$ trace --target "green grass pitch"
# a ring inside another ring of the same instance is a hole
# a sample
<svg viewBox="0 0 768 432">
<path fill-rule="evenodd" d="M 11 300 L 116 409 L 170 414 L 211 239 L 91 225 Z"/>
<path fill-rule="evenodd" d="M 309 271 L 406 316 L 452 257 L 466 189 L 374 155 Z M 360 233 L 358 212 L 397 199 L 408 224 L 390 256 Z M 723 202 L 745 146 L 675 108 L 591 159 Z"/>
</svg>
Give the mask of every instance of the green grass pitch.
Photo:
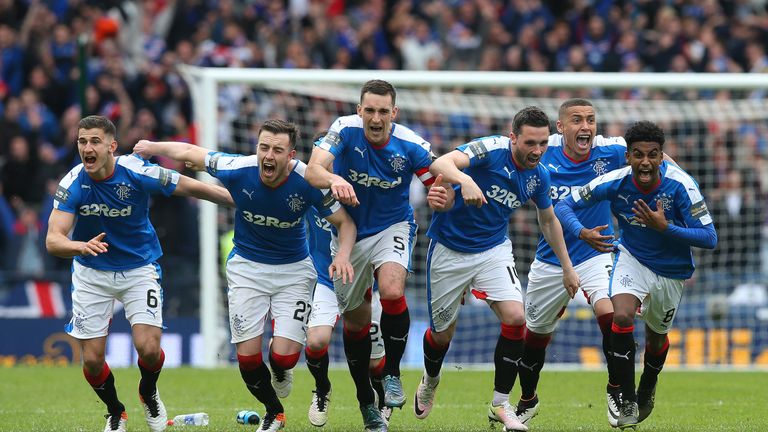
<svg viewBox="0 0 768 432">
<path fill-rule="evenodd" d="M 643 431 L 768 431 L 768 375 L 764 372 L 686 372 L 664 371 L 661 376 L 654 413 L 637 429 Z M 79 368 L 16 367 L 0 369 L 0 431 L 99 431 L 103 429 L 105 408 L 86 383 Z M 236 367 L 207 370 L 189 368 L 165 369 L 161 375 L 159 387 L 170 417 L 183 413 L 206 412 L 211 416 L 209 427 L 172 427 L 167 430 L 255 432 L 256 427 L 236 424 L 235 417 L 238 410 L 251 408 L 263 415 L 263 409 L 244 387 Z M 420 376 L 420 371 L 406 371 L 403 377 L 408 399 L 405 409 L 394 411 L 390 431 L 489 431 L 485 407 L 491 395 L 493 376 L 490 371 L 450 369 L 444 372 L 433 411 L 426 420 L 417 420 L 412 412 L 413 395 Z M 605 374 L 601 372 L 570 372 L 544 371 L 540 385 L 541 412 L 529 425 L 531 431 L 611 431 L 605 416 Z M 331 370 L 333 392 L 329 423 L 322 429 L 311 426 L 306 418 L 313 380 L 301 363 L 296 371 L 293 391 L 285 401 L 288 431 L 362 431 L 361 417 L 355 401 L 353 384 L 345 369 Z M 118 393 L 127 408 L 129 431 L 148 431 L 137 396 L 138 368 L 115 370 Z M 517 385 L 513 391 L 513 404 L 520 391 Z"/>
</svg>

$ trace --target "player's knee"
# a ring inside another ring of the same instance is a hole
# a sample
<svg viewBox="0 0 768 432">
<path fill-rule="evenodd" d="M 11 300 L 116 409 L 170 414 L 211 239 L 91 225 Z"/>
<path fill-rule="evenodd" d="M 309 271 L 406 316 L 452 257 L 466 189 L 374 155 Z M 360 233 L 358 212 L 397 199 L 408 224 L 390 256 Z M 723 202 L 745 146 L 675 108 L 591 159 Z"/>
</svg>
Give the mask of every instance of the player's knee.
<svg viewBox="0 0 768 432">
<path fill-rule="evenodd" d="M 83 360 L 83 367 L 86 372 L 91 376 L 95 376 L 99 375 L 102 371 L 105 365 L 105 360 L 104 356 L 95 356 L 89 357 L 86 355 L 84 355 Z"/>
<path fill-rule="evenodd" d="M 624 311 L 615 311 L 613 317 L 613 323 L 620 327 L 629 327 L 634 325 L 634 313 L 628 313 Z"/>
<path fill-rule="evenodd" d="M 313 336 L 308 336 L 306 346 L 307 349 L 313 352 L 320 352 L 326 350 L 330 342 L 330 339 L 320 335 Z"/>
<path fill-rule="evenodd" d="M 156 344 L 153 340 L 149 340 L 142 343 L 136 345 L 136 350 L 140 359 L 148 364 L 155 364 L 160 358 L 161 353 L 161 349 L 159 341 Z"/>
</svg>

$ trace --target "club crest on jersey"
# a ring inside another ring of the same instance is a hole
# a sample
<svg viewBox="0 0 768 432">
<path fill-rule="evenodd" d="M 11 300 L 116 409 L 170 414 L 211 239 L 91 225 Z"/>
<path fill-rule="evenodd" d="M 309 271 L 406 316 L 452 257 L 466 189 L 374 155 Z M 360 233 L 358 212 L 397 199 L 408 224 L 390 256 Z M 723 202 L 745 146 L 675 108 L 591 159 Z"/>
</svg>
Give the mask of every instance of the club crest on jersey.
<svg viewBox="0 0 768 432">
<path fill-rule="evenodd" d="M 657 196 L 656 200 L 661 202 L 662 207 L 664 211 L 670 211 L 672 208 L 673 201 L 673 197 L 666 193 L 662 193 Z"/>
<path fill-rule="evenodd" d="M 119 199 L 124 201 L 130 198 L 131 193 L 131 189 L 130 186 L 124 183 L 122 183 L 117 186 L 115 191 L 117 196 Z"/>
<path fill-rule="evenodd" d="M 286 200 L 289 207 L 293 212 L 298 212 L 302 211 L 305 207 L 306 203 L 301 195 L 297 194 L 291 194 Z"/>
<path fill-rule="evenodd" d="M 526 183 L 526 190 L 529 195 L 533 193 L 541 183 L 540 179 L 537 176 L 533 176 L 529 178 L 528 179 Z"/>
<path fill-rule="evenodd" d="M 593 163 L 592 168 L 596 175 L 599 176 L 604 175 L 607 171 L 608 173 L 608 165 L 611 163 L 602 159 L 598 159 Z"/>
<path fill-rule="evenodd" d="M 395 173 L 400 173 L 405 169 L 406 165 L 406 160 L 404 156 L 398 153 L 393 154 L 395 155 L 390 156 L 389 161 L 390 165 L 392 169 Z"/>
</svg>

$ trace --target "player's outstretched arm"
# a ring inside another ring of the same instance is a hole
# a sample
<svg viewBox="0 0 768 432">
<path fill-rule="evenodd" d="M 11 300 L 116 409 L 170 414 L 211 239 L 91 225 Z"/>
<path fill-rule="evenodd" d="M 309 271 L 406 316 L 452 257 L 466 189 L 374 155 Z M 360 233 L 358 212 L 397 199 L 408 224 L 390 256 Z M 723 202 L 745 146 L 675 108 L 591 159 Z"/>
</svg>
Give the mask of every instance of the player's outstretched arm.
<svg viewBox="0 0 768 432">
<path fill-rule="evenodd" d="M 228 190 L 220 186 L 206 183 L 197 180 L 183 175 L 180 175 L 178 184 L 172 195 L 186 196 L 190 196 L 210 201 L 225 206 L 234 207 L 235 205 L 231 195 Z"/>
<path fill-rule="evenodd" d="M 333 173 L 332 167 L 335 156 L 330 152 L 315 145 L 310 158 L 305 175 L 305 180 L 314 187 L 320 189 L 330 189 L 333 197 L 344 205 L 355 206 L 359 205 L 359 201 L 356 196 L 353 186 L 342 177 Z"/>
<path fill-rule="evenodd" d="M 448 184 L 444 183 L 442 174 L 438 174 L 433 184 L 430 186 L 427 197 L 427 201 L 431 209 L 438 212 L 442 212 L 450 210 L 455 203 L 455 190 Z"/>
<path fill-rule="evenodd" d="M 67 236 L 74 226 L 75 220 L 74 214 L 54 209 L 49 218 L 48 232 L 46 238 L 46 248 L 51 255 L 57 256 L 63 258 L 70 258 L 76 256 L 90 255 L 95 256 L 108 251 L 108 243 L 102 241 L 106 234 L 103 232 L 86 242 L 72 240 Z"/>
<path fill-rule="evenodd" d="M 537 215 L 538 221 L 545 239 L 552 248 L 558 259 L 563 270 L 563 284 L 572 299 L 580 287 L 580 279 L 573 266 L 569 256 L 563 235 L 562 227 L 555 214 L 552 206 L 542 209 L 537 209 Z"/>
<path fill-rule="evenodd" d="M 334 213 L 325 218 L 335 226 L 338 234 L 339 242 L 339 248 L 329 268 L 329 275 L 332 280 L 340 278 L 344 284 L 351 283 L 354 277 L 354 270 L 350 261 L 351 251 L 355 243 L 357 233 L 356 226 L 354 222 L 343 207 Z"/>
<path fill-rule="evenodd" d="M 436 159 L 430 166 L 430 171 L 434 176 L 443 175 L 443 180 L 452 184 L 460 184 L 462 196 L 467 205 L 479 207 L 488 203 L 482 191 L 470 176 L 461 171 L 470 166 L 469 156 L 460 151 L 454 150 Z"/>
<path fill-rule="evenodd" d="M 199 171 L 205 170 L 205 160 L 208 150 L 198 146 L 181 142 L 155 142 L 147 140 L 140 140 L 134 147 L 133 152 L 146 159 L 155 156 L 164 156 L 179 161 L 185 162 L 189 168 Z"/>
</svg>

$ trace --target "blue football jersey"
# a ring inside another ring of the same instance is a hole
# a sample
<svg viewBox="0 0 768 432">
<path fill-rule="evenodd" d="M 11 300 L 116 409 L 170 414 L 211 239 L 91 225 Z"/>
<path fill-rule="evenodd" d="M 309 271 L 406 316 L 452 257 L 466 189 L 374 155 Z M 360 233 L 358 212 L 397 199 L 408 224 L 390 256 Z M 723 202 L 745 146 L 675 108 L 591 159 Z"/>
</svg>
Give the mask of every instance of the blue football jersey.
<svg viewBox="0 0 768 432">
<path fill-rule="evenodd" d="M 634 219 L 633 202 L 640 199 L 646 202 L 652 210 L 657 210 L 657 201 L 661 200 L 665 215 L 669 224 L 689 228 L 700 228 L 713 223 L 712 219 L 698 185 L 687 173 L 674 164 L 664 161 L 660 167 L 661 173 L 661 183 L 649 193 L 642 192 L 633 181 L 631 166 L 616 170 L 595 179 L 571 195 L 574 202 L 574 209 L 589 207 L 601 201 L 610 201 L 611 210 L 618 220 L 621 236 L 619 241 L 638 261 L 660 276 L 677 279 L 689 279 L 695 268 L 690 246 L 684 242 L 677 240 L 647 227 Z"/>
<path fill-rule="evenodd" d="M 328 269 L 332 261 L 330 246 L 332 238 L 331 232 L 332 224 L 324 218 L 322 218 L 315 208 L 311 207 L 307 214 L 307 228 L 309 247 L 309 252 L 318 276 L 317 283 L 329 287 L 333 289 L 334 285 L 329 275 Z"/>
<path fill-rule="evenodd" d="M 100 270 L 116 271 L 134 269 L 156 261 L 163 255 L 156 233 L 149 219 L 149 199 L 151 194 L 160 193 L 171 195 L 178 184 L 179 176 L 177 172 L 152 164 L 136 155 L 117 156 L 114 173 L 109 177 L 100 181 L 92 179 L 83 168 L 82 164 L 75 166 L 60 182 L 54 197 L 54 208 L 69 213 L 76 214 L 76 219 L 72 239 L 78 241 L 88 241 L 102 232 L 106 233 L 104 240 L 108 245 L 108 252 L 97 255 L 76 256 L 74 259 L 84 266 Z"/>
<path fill-rule="evenodd" d="M 589 156 L 584 161 L 574 161 L 565 154 L 565 144 L 562 134 L 550 135 L 548 149 L 541 158 L 541 164 L 548 169 L 551 180 L 550 197 L 554 205 L 582 186 L 599 176 L 625 165 L 626 142 L 623 137 L 611 137 L 595 136 Z M 577 210 L 576 214 L 584 226 L 590 228 L 602 225 L 608 225 L 608 229 L 601 232 L 605 235 L 613 235 L 614 231 L 609 202 L 602 202 L 594 206 Z M 573 236 L 571 232 L 563 232 L 569 256 L 574 266 L 600 254 L 586 243 Z M 536 255 L 537 260 L 554 265 L 560 266 L 559 260 L 545 238 L 540 233 Z"/>
<path fill-rule="evenodd" d="M 322 191 L 311 186 L 304 178 L 306 166 L 303 162 L 296 160 L 291 162 L 290 172 L 286 180 L 275 188 L 265 185 L 260 179 L 257 155 L 248 156 L 209 152 L 206 156 L 205 161 L 207 172 L 219 179 L 232 195 L 236 207 L 234 245 L 233 252 L 252 261 L 268 264 L 285 264 L 297 262 L 307 257 L 309 253 L 304 218 L 310 206 L 314 206 L 322 217 L 326 217 L 341 208 L 340 204 L 334 200 L 329 193 L 325 198 Z"/>
<path fill-rule="evenodd" d="M 459 186 L 455 186 L 456 191 L 454 208 L 446 212 L 434 212 L 427 235 L 452 250 L 467 253 L 478 253 L 492 248 L 504 242 L 508 233 L 508 222 L 512 213 L 530 199 L 542 210 L 552 205 L 549 195 L 550 179 L 548 171 L 539 163 L 535 169 L 521 170 L 512 159 L 510 138 L 502 136 L 491 136 L 478 139 L 458 147 L 455 151 L 461 151 L 469 157 L 470 165 L 463 171 L 471 177 L 484 193 L 489 204 L 478 207 L 464 205 Z"/>
<path fill-rule="evenodd" d="M 362 118 L 357 115 L 338 117 L 318 147 L 331 152 L 334 156 L 334 172 L 345 179 L 353 186 L 360 204 L 356 207 L 348 207 L 347 210 L 357 227 L 357 240 L 362 239 L 378 233 L 395 224 L 403 221 L 414 222 L 413 209 L 409 202 L 409 190 L 411 181 L 414 174 L 426 185 L 430 185 L 434 180 L 429 171 L 432 158 L 430 144 L 411 130 L 393 122 L 389 141 L 383 146 L 370 145 L 364 135 Z"/>
</svg>

